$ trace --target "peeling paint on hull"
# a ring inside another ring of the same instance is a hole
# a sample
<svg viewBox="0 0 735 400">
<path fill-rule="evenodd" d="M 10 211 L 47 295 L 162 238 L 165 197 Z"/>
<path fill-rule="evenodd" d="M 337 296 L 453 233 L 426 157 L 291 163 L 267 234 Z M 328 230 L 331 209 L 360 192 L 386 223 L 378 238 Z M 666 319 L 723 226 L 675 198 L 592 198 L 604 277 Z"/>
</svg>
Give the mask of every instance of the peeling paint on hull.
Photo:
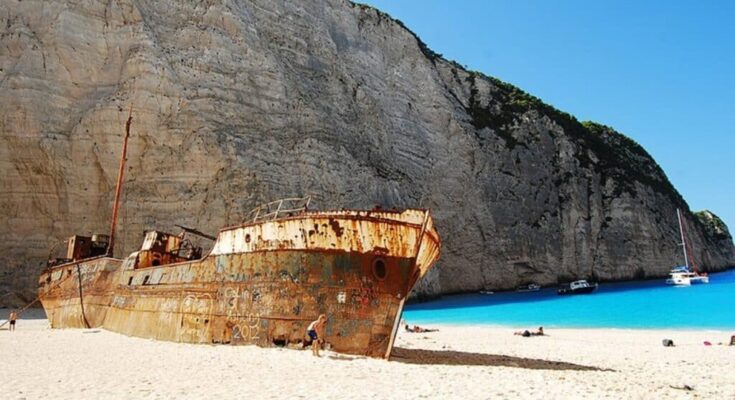
<svg viewBox="0 0 735 400">
<path fill-rule="evenodd" d="M 135 268 L 141 258 L 137 251 L 124 260 L 102 257 L 62 265 L 45 270 L 39 279 L 41 300 L 53 328 L 100 327 L 131 336 L 190 343 L 255 344 L 261 346 L 297 346 L 303 341 L 307 325 L 323 312 L 329 317 L 325 339 L 334 351 L 378 357 L 389 357 L 404 302 L 413 285 L 431 268 L 439 255 L 440 241 L 427 210 L 407 210 L 403 212 L 364 211 L 311 212 L 277 220 L 248 224 L 221 230 L 210 254 L 200 260 L 142 268 Z"/>
</svg>

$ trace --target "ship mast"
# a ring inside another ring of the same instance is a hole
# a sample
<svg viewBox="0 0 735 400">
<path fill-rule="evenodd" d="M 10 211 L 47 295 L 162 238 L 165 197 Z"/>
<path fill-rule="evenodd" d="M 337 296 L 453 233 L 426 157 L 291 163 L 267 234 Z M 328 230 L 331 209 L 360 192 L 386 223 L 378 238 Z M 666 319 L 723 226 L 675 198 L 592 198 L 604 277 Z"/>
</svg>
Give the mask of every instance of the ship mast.
<svg viewBox="0 0 735 400">
<path fill-rule="evenodd" d="M 684 233 L 682 218 L 681 214 L 680 209 L 677 208 L 677 214 L 680 232 L 681 240 L 681 245 L 683 249 L 685 264 L 688 270 L 689 268 L 687 249 Z"/>
<path fill-rule="evenodd" d="M 130 133 L 130 128 L 132 120 L 132 107 L 131 105 L 128 118 L 125 127 L 125 133 L 122 150 L 118 175 L 115 196 L 113 206 L 109 243 L 106 256 L 113 257 L 115 235 L 117 219 L 119 207 L 119 201 L 122 187 L 128 140 Z"/>
</svg>

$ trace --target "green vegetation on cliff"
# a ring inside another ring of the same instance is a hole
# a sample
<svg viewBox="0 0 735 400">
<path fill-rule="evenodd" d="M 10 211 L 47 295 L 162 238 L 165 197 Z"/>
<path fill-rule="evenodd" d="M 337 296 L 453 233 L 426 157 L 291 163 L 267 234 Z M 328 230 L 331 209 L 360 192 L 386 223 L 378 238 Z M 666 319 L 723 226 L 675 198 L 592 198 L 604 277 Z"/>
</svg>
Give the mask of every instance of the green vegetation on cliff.
<svg viewBox="0 0 735 400">
<path fill-rule="evenodd" d="M 726 240 L 731 238 L 728 228 L 720 218 L 709 210 L 705 210 L 701 211 L 695 212 L 693 214 L 704 227 L 710 237 L 713 237 L 719 240 Z"/>
<path fill-rule="evenodd" d="M 586 151 L 580 151 L 577 155 L 582 166 L 598 171 L 604 179 L 609 177 L 616 181 L 618 194 L 624 191 L 635 197 L 636 193 L 634 183 L 636 181 L 670 197 L 675 203 L 686 209 L 686 203 L 670 182 L 663 171 L 646 150 L 633 140 L 610 127 L 590 121 L 579 122 L 573 115 L 559 110 L 535 97 L 512 85 L 476 71 L 470 71 L 466 80 L 470 83 L 471 91 L 469 105 L 467 111 L 473 120 L 473 125 L 478 129 L 489 128 L 504 139 L 510 149 L 521 144 L 512 136 L 512 129 L 517 119 L 527 112 L 535 112 L 552 120 L 579 146 L 580 150 L 587 149 L 594 153 L 594 158 Z M 477 98 L 477 79 L 484 79 L 492 83 L 498 90 L 493 93 L 495 107 L 481 106 Z M 457 68 L 457 63 L 451 63 Z"/>
</svg>

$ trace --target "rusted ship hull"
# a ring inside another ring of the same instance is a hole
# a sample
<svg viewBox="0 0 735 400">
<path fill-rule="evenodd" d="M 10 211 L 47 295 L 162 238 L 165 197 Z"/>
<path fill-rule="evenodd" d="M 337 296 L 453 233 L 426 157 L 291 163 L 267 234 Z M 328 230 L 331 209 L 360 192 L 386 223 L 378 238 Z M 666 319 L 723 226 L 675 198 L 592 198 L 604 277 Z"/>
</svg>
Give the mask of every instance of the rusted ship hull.
<svg viewBox="0 0 735 400">
<path fill-rule="evenodd" d="M 407 210 L 403 212 L 369 211 L 312 212 L 272 221 L 254 223 L 221 230 L 210 254 L 199 260 L 147 267 L 150 251 L 136 252 L 124 260 L 103 257 L 57 266 L 44 272 L 39 281 L 41 299 L 53 328 L 101 327 L 131 336 L 191 343 L 255 344 L 261 346 L 297 345 L 303 341 L 307 325 L 320 314 L 327 314 L 326 341 L 334 351 L 378 357 L 389 357 L 404 302 L 412 287 L 438 259 L 440 242 L 428 212 L 423 210 Z"/>
<path fill-rule="evenodd" d="M 114 275 L 119 272 L 121 260 L 103 257 L 72 263 L 48 270 L 43 272 L 39 280 L 39 296 L 50 324 L 52 328 L 89 328 L 102 326 L 113 295 L 110 284 Z"/>
</svg>

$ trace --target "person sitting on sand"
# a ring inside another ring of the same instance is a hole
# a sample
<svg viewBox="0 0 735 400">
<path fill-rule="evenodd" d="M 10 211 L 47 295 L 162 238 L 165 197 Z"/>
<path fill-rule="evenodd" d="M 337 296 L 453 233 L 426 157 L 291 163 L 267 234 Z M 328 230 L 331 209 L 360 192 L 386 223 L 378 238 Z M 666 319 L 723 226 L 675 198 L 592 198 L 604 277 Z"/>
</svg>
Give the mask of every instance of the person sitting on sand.
<svg viewBox="0 0 735 400">
<path fill-rule="evenodd" d="M 325 314 L 320 314 L 318 319 L 310 323 L 307 329 L 307 335 L 311 341 L 312 352 L 314 356 L 319 356 L 319 350 L 323 342 L 324 334 L 324 327 L 325 327 L 327 318 Z"/>
<path fill-rule="evenodd" d="M 732 335 L 731 337 L 730 346 L 735 346 L 735 335 Z"/>
<path fill-rule="evenodd" d="M 9 315 L 9 329 L 10 331 L 14 331 L 15 329 L 17 317 L 17 314 L 15 310 L 12 310 Z"/>
</svg>

